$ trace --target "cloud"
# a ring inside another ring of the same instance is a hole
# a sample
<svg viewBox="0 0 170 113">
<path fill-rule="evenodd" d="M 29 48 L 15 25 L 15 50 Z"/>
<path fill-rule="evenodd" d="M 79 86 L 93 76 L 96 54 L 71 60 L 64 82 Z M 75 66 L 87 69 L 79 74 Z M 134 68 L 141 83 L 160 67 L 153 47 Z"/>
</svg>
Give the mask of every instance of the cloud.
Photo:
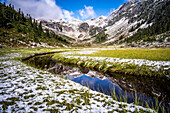
<svg viewBox="0 0 170 113">
<path fill-rule="evenodd" d="M 137 0 L 123 0 L 126 2 L 131 2 L 129 1 L 134 2 Z"/>
<path fill-rule="evenodd" d="M 128 2 L 132 0 L 124 0 L 124 2 Z"/>
<path fill-rule="evenodd" d="M 71 17 L 74 13 L 72 11 L 70 12 L 66 10 L 62 9 L 58 6 L 56 5 L 55 0 L 7 0 L 8 5 L 10 3 L 14 5 L 16 9 L 21 8 L 22 11 L 26 14 L 31 14 L 31 16 L 35 17 L 33 18 L 49 19 L 59 19 L 64 18 L 69 19 L 73 18 Z"/>
<path fill-rule="evenodd" d="M 64 18 L 68 20 L 72 20 L 73 19 L 72 15 L 75 14 L 71 11 L 70 13 L 68 10 L 63 10 L 64 16 Z"/>
<path fill-rule="evenodd" d="M 84 9 L 79 10 L 79 13 L 83 20 L 84 19 L 92 18 L 96 17 L 96 14 L 92 6 L 85 6 L 87 5 L 83 6 L 86 8 Z"/>
<path fill-rule="evenodd" d="M 115 8 L 111 8 L 109 13 L 107 14 L 109 15 L 116 10 Z"/>
</svg>

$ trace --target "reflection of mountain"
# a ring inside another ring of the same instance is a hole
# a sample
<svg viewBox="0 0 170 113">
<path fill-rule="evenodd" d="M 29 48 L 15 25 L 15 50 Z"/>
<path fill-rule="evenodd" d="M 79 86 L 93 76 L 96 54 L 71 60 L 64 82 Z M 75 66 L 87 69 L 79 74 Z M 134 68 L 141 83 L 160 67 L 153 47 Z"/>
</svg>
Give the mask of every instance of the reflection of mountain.
<svg viewBox="0 0 170 113">
<path fill-rule="evenodd" d="M 102 80 L 96 77 L 93 78 L 89 76 L 83 75 L 81 76 L 76 78 L 72 78 L 72 80 L 81 84 L 82 85 L 87 86 L 91 89 L 95 89 L 94 90 L 98 91 L 111 95 L 111 93 L 113 92 L 114 88 L 117 95 L 120 93 L 124 95 L 125 94 L 119 87 L 112 83 L 107 79 Z"/>
<path fill-rule="evenodd" d="M 115 95 L 117 98 L 117 100 L 119 100 L 126 97 L 127 98 L 127 102 L 130 103 L 134 102 L 135 98 L 137 98 L 139 103 L 140 104 L 145 106 L 146 105 L 145 101 L 146 103 L 147 101 L 148 105 L 152 106 L 153 103 L 153 105 L 157 104 L 155 99 L 150 98 L 139 94 L 136 94 L 132 95 L 123 91 L 117 86 L 110 81 L 111 80 L 106 79 L 102 80 L 96 77 L 93 78 L 89 76 L 85 75 L 80 76 L 76 78 L 70 75 L 69 74 L 69 79 L 75 82 L 79 83 L 84 86 L 86 86 L 93 90 L 101 92 L 106 94 L 109 95 L 113 96 L 114 95 L 113 92 L 115 89 Z M 161 105 L 165 104 L 167 108 L 166 108 L 167 110 L 170 106 L 168 104 L 162 103 Z M 67 77 L 66 78 L 67 80 Z"/>
<path fill-rule="evenodd" d="M 125 95 L 125 92 L 124 92 L 117 86 L 111 82 L 109 81 L 111 80 L 106 79 L 102 80 L 96 77 L 93 78 L 89 76 L 85 75 L 79 76 L 81 77 L 74 78 L 73 76 L 69 75 L 69 79 L 73 81 L 82 84 L 80 85 L 88 86 L 89 88 L 94 90 L 97 91 L 110 95 L 114 92 L 112 91 L 115 90 L 116 95 L 121 95 L 119 94 L 124 95 Z"/>
</svg>

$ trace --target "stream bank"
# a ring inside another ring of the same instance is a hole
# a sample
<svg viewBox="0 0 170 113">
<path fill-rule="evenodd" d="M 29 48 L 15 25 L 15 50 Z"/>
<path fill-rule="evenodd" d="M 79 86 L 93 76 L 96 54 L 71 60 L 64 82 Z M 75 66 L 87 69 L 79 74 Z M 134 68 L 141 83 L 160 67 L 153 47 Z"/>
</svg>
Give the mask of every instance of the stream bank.
<svg viewBox="0 0 170 113">
<path fill-rule="evenodd" d="M 153 77 L 145 76 L 134 76 L 119 74 L 112 73 L 108 71 L 107 73 L 102 73 L 102 71 L 99 72 L 99 70 L 94 68 L 93 70 L 87 67 L 83 67 L 82 65 L 74 64 L 76 63 L 61 62 L 60 60 L 54 59 L 52 56 L 54 55 L 44 55 L 40 56 L 36 56 L 26 61 L 23 61 L 30 65 L 41 69 L 46 70 L 53 73 L 59 75 L 57 76 L 64 77 L 70 75 L 75 76 L 73 77 L 78 77 L 85 74 L 91 77 L 97 77 L 101 79 L 108 79 L 113 83 L 115 84 L 121 89 L 125 92 L 127 92 L 131 94 L 134 94 L 134 92 L 138 93 L 145 96 L 152 98 L 156 98 L 160 101 L 167 103 L 170 103 L 170 84 L 169 86 L 170 81 L 169 79 L 162 77 L 156 78 L 158 77 L 151 76 Z"/>
</svg>

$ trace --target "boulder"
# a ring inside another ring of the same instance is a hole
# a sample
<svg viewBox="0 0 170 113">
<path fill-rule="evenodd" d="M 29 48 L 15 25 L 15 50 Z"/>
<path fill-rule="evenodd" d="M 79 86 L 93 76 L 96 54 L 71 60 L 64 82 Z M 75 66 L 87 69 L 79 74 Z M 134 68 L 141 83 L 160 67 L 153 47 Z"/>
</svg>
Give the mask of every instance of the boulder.
<svg viewBox="0 0 170 113">
<path fill-rule="evenodd" d="M 83 74 L 87 74 L 89 71 L 89 69 L 87 68 L 80 68 L 80 70 Z"/>
<path fill-rule="evenodd" d="M 62 64 L 58 64 L 58 62 L 55 66 L 47 70 L 53 73 L 58 74 L 62 72 L 63 72 L 63 65 Z"/>
</svg>

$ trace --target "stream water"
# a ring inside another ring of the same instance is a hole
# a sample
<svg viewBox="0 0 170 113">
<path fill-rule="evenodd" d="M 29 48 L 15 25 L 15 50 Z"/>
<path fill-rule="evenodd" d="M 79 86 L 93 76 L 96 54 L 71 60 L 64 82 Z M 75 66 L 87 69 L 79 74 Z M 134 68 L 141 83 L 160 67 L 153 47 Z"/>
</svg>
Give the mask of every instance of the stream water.
<svg viewBox="0 0 170 113">
<path fill-rule="evenodd" d="M 150 107 L 155 106 L 158 104 L 159 105 L 165 108 L 166 111 L 168 111 L 170 107 L 170 105 L 169 105 L 165 103 L 161 103 L 157 101 L 157 100 L 153 98 L 147 97 L 138 93 L 134 94 L 130 94 L 126 92 L 125 92 L 115 84 L 113 83 L 108 79 L 102 79 L 104 80 L 97 78 L 99 77 L 91 77 L 86 75 L 82 75 L 78 77 L 75 77 L 71 75 L 67 76 L 66 75 L 65 79 L 69 79 L 75 82 L 79 83 L 84 86 L 88 87 L 93 90 L 96 91 L 98 91 L 111 96 L 117 100 L 120 101 L 127 101 L 129 103 L 134 103 L 137 99 L 137 104 L 145 106 L 149 105 Z"/>
</svg>

